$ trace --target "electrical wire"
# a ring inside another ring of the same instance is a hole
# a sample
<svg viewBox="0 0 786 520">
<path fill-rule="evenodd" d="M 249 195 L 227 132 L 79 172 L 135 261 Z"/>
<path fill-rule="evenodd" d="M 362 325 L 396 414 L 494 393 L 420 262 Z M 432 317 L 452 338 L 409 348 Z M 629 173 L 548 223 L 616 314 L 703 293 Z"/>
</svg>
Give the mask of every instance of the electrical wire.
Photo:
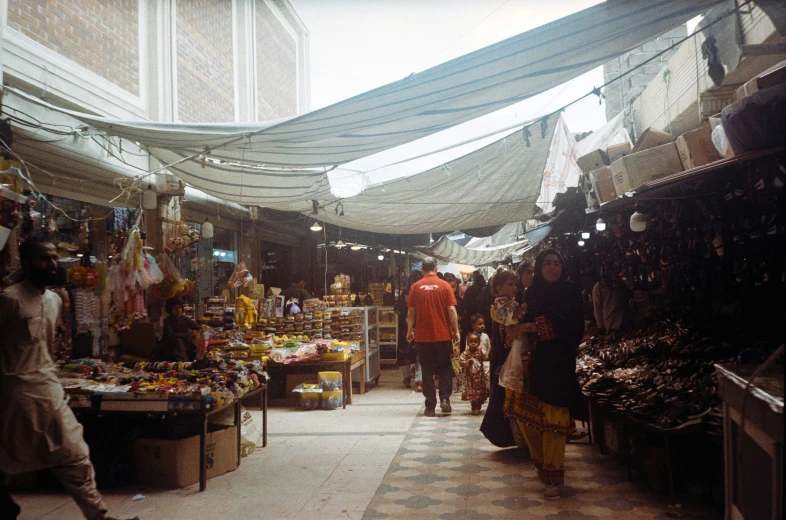
<svg viewBox="0 0 786 520">
<path fill-rule="evenodd" d="M 5 141 L 0 137 L 0 142 L 8 153 L 21 163 L 24 169 L 23 173 L 20 169 L 20 176 L 28 185 L 28 186 L 37 199 L 44 201 L 52 207 L 55 211 L 59 211 L 65 218 L 74 222 L 84 222 L 104 220 L 106 219 L 108 215 L 103 217 L 80 219 L 69 216 L 68 213 L 50 200 L 41 192 L 37 188 L 31 177 L 29 169 L 29 164 L 24 159 L 11 149 Z"/>
<path fill-rule="evenodd" d="M 357 170 L 353 173 L 370 173 L 383 168 L 400 164 L 454 148 L 500 133 L 517 128 L 530 127 L 543 119 L 559 113 L 586 98 L 593 95 L 601 96 L 601 89 L 627 76 L 685 42 L 687 39 L 695 37 L 698 33 L 718 23 L 727 17 L 739 11 L 753 0 L 747 0 L 704 27 L 696 30 L 685 38 L 681 39 L 643 62 L 601 85 L 601 86 L 549 113 L 524 123 L 519 123 L 457 144 L 401 161 L 398 161 L 363 172 Z M 181 163 L 189 161 L 201 156 L 207 156 L 214 150 L 218 150 L 263 132 L 264 129 L 233 138 L 212 147 L 205 146 L 204 150 L 191 154 L 176 161 L 153 170 L 148 171 L 130 164 L 115 155 L 110 150 L 99 144 L 108 153 L 125 164 L 143 172 L 134 179 L 140 181 L 151 175 L 155 175 Z M 71 132 L 65 132 L 52 128 L 47 128 L 36 118 L 24 113 L 22 114 L 36 121 L 38 127 L 27 121 L 19 123 L 53 133 L 58 133 L 62 135 L 71 135 L 75 133 L 85 138 L 87 138 L 71 126 L 51 124 L 71 129 Z M 470 30 L 482 22 L 497 10 L 507 3 L 507 0 L 474 26 Z M 329 169 L 335 169 L 337 165 L 323 166 L 326 174 Z M 409 178 L 405 177 L 385 184 L 389 185 L 400 180 Z M 294 172 L 299 170 L 289 170 Z"/>
<path fill-rule="evenodd" d="M 487 19 L 509 2 L 511 0 L 504 0 L 504 1 L 471 27 L 463 33 L 457 38 L 449 44 L 442 50 L 433 57 L 426 62 L 426 66 L 434 61 L 446 51 L 455 44 L 463 38 Z"/>
</svg>

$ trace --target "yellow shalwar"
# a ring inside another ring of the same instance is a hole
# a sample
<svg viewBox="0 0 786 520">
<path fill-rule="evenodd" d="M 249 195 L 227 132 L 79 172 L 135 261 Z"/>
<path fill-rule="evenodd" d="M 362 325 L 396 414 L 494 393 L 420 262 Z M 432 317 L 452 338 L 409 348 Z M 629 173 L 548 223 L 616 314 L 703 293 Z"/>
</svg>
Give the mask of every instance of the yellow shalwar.
<svg viewBox="0 0 786 520">
<path fill-rule="evenodd" d="M 11 475 L 46 468 L 50 469 L 74 498 L 86 518 L 91 520 L 104 518 L 107 508 L 95 485 L 95 472 L 89 457 L 89 449 L 83 438 L 83 429 L 67 404 L 49 348 L 53 341 L 62 302 L 56 294 L 48 290 L 43 293 L 28 280 L 10 287 L 0 294 L 0 473 Z"/>
</svg>

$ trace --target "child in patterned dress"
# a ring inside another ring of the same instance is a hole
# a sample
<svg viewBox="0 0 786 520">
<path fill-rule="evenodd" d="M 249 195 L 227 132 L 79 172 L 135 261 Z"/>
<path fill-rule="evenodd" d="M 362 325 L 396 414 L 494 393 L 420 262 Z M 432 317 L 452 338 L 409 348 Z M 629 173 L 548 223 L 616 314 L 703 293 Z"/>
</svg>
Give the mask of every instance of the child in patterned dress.
<svg viewBox="0 0 786 520">
<path fill-rule="evenodd" d="M 473 332 L 467 335 L 465 351 L 460 355 L 460 362 L 466 373 L 466 386 L 462 396 L 462 400 L 469 400 L 471 404 L 472 415 L 479 415 L 482 405 L 488 397 L 489 393 L 487 379 L 484 367 L 485 357 L 480 347 L 481 343 L 481 337 L 477 332 Z"/>
<path fill-rule="evenodd" d="M 470 319 L 473 331 L 480 335 L 480 349 L 483 354 L 483 363 L 486 379 L 487 389 L 490 382 L 490 358 L 491 344 L 489 336 L 485 332 L 485 320 L 481 314 L 473 314 Z"/>
</svg>

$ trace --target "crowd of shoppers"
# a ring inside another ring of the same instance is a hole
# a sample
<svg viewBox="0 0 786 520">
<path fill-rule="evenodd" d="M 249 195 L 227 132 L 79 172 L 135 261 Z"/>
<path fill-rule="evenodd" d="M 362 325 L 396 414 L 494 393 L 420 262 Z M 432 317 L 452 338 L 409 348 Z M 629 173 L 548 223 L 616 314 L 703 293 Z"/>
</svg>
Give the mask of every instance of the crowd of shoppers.
<svg viewBox="0 0 786 520">
<path fill-rule="evenodd" d="M 543 492 L 545 498 L 554 499 L 560 496 L 565 474 L 564 464 L 566 443 L 584 406 L 575 371 L 577 349 L 584 332 L 584 301 L 579 287 L 571 281 L 564 259 L 558 251 L 548 248 L 532 260 L 521 261 L 514 272 L 501 267 L 488 281 L 476 270 L 469 285 L 450 274 L 436 276 L 437 261 L 432 258 L 423 260 L 424 277 L 413 273 L 398 305 L 400 320 L 406 315 L 407 334 L 399 355 L 405 382 L 409 386 L 418 359 L 422 366 L 426 416 L 434 417 L 437 402 L 435 376 L 439 381 L 439 398 L 443 414 L 450 413 L 453 371 L 451 357 L 455 344 L 467 343 L 459 359 L 466 375 L 462 396 L 471 402 L 472 414 L 479 414 L 483 403 L 489 399 L 481 430 L 490 442 L 499 447 L 517 447 L 519 454 L 532 460 L 539 478 L 545 486 Z M 626 295 L 623 288 L 610 279 L 603 279 L 593 291 L 592 297 L 599 325 L 607 330 L 622 330 L 627 324 Z"/>
</svg>

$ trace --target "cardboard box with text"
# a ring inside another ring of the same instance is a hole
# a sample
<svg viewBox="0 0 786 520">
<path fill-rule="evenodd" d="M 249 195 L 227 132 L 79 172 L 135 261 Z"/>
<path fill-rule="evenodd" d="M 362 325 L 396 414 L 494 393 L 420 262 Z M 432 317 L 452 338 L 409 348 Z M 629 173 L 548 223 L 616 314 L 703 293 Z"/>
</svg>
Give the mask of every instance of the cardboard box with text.
<svg viewBox="0 0 786 520">
<path fill-rule="evenodd" d="M 154 439 L 140 438 L 136 440 L 134 451 L 136 478 L 138 485 L 167 488 L 182 488 L 199 482 L 199 458 L 200 442 L 199 435 L 179 439 Z M 207 434 L 206 443 L 206 466 L 208 479 L 227 473 L 236 469 L 238 465 L 237 436 L 237 428 L 233 427 L 223 427 Z"/>
<path fill-rule="evenodd" d="M 615 161 L 611 166 L 613 181 L 616 193 L 620 195 L 633 190 L 645 183 L 654 180 L 683 171 L 682 165 L 675 143 L 668 143 L 642 152 L 630 154 Z"/>
</svg>

